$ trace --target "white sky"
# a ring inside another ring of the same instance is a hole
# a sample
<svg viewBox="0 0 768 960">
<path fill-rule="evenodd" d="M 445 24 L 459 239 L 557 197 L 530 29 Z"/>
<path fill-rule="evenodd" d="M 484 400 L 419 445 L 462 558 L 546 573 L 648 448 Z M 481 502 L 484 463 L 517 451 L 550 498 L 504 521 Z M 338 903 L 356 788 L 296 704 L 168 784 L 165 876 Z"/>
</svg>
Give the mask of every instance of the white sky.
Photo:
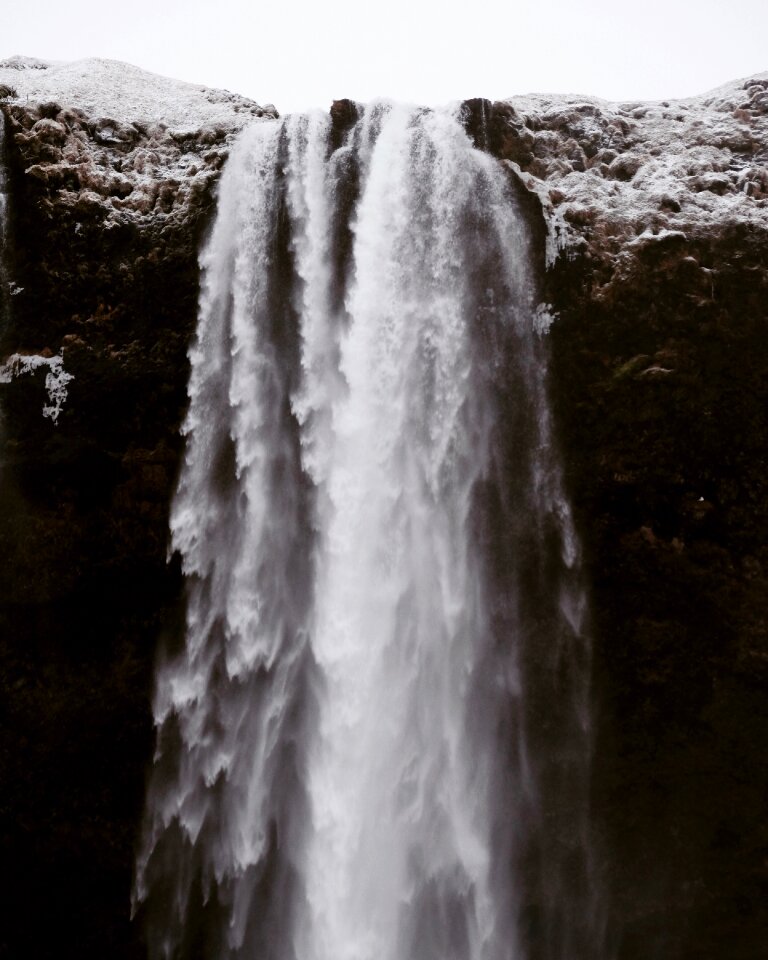
<svg viewBox="0 0 768 960">
<path fill-rule="evenodd" d="M 736 78 L 768 70 L 768 0 L 510 0 L 501 3 L 488 0 L 379 0 L 374 5 L 363 0 L 261 0 L 127 0 L 6 0 L 0 21 L 0 58 L 18 53 L 61 61 L 96 56 L 122 60 L 174 78 L 226 88 L 277 106 L 281 112 L 326 105 L 342 96 L 364 101 L 381 95 L 430 105 L 477 95 L 495 99 L 532 92 L 592 94 L 610 99 L 660 99 L 694 95 Z"/>
</svg>

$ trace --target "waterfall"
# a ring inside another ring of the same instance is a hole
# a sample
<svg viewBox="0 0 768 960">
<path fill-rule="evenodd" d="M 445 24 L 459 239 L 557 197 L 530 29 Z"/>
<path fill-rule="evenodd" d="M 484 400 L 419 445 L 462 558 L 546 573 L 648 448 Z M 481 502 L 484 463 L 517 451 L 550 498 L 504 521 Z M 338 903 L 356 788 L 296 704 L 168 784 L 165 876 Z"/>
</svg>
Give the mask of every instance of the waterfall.
<svg viewBox="0 0 768 960">
<path fill-rule="evenodd" d="M 186 636 L 159 664 L 154 705 L 157 745 L 136 875 L 133 907 L 143 914 L 151 957 L 257 958 L 264 960 L 566 960 L 598 957 L 600 933 L 587 811 L 590 748 L 589 653 L 578 549 L 553 438 L 546 392 L 546 341 L 541 327 L 534 244 L 506 170 L 467 138 L 460 111 L 434 111 L 379 103 L 358 111 L 344 131 L 321 113 L 254 125 L 242 134 L 223 175 L 215 223 L 203 250 L 199 323 L 191 358 L 185 456 L 171 517 L 172 549 L 180 554 L 187 583 Z"/>
</svg>

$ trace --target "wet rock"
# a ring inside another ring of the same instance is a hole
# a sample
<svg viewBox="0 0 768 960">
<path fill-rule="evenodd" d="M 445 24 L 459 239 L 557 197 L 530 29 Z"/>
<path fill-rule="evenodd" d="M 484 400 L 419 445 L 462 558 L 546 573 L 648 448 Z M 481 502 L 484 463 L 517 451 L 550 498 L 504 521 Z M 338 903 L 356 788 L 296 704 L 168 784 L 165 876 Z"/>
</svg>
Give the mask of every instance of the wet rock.
<svg viewBox="0 0 768 960">
<path fill-rule="evenodd" d="M 666 194 L 660 200 L 659 205 L 660 209 L 669 211 L 673 213 L 679 213 L 681 209 L 681 203 L 675 198 Z"/>
<path fill-rule="evenodd" d="M 474 144 L 480 149 L 489 151 L 495 155 L 524 167 L 532 161 L 534 154 L 535 135 L 526 125 L 524 120 L 511 105 L 503 102 L 493 102 L 480 98 L 475 98 L 464 101 L 461 108 L 461 119 Z"/>
<path fill-rule="evenodd" d="M 47 101 L 39 104 L 38 108 L 41 117 L 54 120 L 58 118 L 58 116 L 61 111 L 61 105 L 54 101 Z"/>
<path fill-rule="evenodd" d="M 330 107 L 331 127 L 331 147 L 335 150 L 342 146 L 345 137 L 357 121 L 361 114 L 361 105 L 349 99 L 335 100 Z"/>
<path fill-rule="evenodd" d="M 140 139 L 140 133 L 135 126 L 118 122 L 107 118 L 101 118 L 91 125 L 91 130 L 93 137 L 97 143 L 119 150 L 129 150 Z"/>
</svg>

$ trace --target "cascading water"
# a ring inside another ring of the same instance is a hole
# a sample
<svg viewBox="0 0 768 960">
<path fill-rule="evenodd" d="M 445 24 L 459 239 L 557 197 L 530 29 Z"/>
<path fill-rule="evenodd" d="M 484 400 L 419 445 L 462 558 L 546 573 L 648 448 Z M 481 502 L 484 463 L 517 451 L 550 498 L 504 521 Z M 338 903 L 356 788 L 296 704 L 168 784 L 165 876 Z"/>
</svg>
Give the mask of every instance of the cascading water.
<svg viewBox="0 0 768 960">
<path fill-rule="evenodd" d="M 172 546 L 182 557 L 188 588 L 185 646 L 160 664 L 154 708 L 158 740 L 136 880 L 135 905 L 145 915 L 151 956 L 299 960 L 572 960 L 600 955 L 586 806 L 590 743 L 588 701 L 589 647 L 581 629 L 584 611 L 576 544 L 553 445 L 545 387 L 545 345 L 538 329 L 533 244 L 506 171 L 469 141 L 459 114 L 376 104 L 366 109 L 342 136 L 322 114 L 257 125 L 244 132 L 225 169 L 215 226 L 202 254 L 203 290 L 191 373 L 186 455 L 172 513 Z"/>
</svg>

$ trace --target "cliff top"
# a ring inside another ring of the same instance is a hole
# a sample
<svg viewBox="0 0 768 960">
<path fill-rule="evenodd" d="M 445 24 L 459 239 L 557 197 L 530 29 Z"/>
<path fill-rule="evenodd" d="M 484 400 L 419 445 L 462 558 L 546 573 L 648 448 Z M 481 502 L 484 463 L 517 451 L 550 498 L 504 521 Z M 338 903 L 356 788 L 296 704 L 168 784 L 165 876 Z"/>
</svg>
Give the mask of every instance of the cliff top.
<svg viewBox="0 0 768 960">
<path fill-rule="evenodd" d="M 239 94 L 164 77 L 123 62 L 98 58 L 92 58 L 69 62 L 56 62 L 21 56 L 15 56 L 0 62 L 0 84 L 12 88 L 19 100 L 38 102 L 53 101 L 77 107 L 92 117 L 107 117 L 121 122 L 144 121 L 163 123 L 177 131 L 195 131 L 207 125 L 217 125 L 237 129 L 253 118 L 275 112 L 271 104 L 264 108 Z"/>
<path fill-rule="evenodd" d="M 493 108 L 506 108 L 505 129 L 496 152 L 517 164 L 527 185 L 541 196 L 552 232 L 551 258 L 563 249 L 589 243 L 592 248 L 610 249 L 628 242 L 646 243 L 691 231 L 707 230 L 713 222 L 748 222 L 768 230 L 768 71 L 726 84 L 700 96 L 678 100 L 615 103 L 588 96 L 538 95 L 515 97 Z"/>
<path fill-rule="evenodd" d="M 549 230 L 549 261 L 583 247 L 608 262 L 648 243 L 678 244 L 687 236 L 712 230 L 714 224 L 739 223 L 768 232 L 768 76 L 768 72 L 731 82 L 697 97 L 678 100 L 616 103 L 589 96 L 534 94 L 499 102 L 466 101 L 474 112 L 474 133 L 492 153 L 513 165 L 528 188 L 540 197 Z M 159 76 L 125 63 L 97 58 L 64 63 L 14 56 L 0 62 L 0 95 L 27 173 L 45 182 L 54 202 L 100 204 L 103 214 L 113 221 L 140 218 L 151 224 L 171 214 L 182 219 L 216 180 L 232 139 L 247 122 L 278 115 L 272 105 L 261 106 L 237 94 Z"/>
<path fill-rule="evenodd" d="M 0 61 L 0 105 L 6 118 L 6 130 L 13 138 L 18 164 L 27 176 L 40 182 L 42 202 L 70 210 L 74 218 L 95 217 L 110 225 L 140 221 L 151 228 L 161 228 L 169 219 L 179 225 L 207 204 L 232 140 L 245 124 L 278 116 L 273 105 L 262 106 L 237 94 L 159 76 L 122 62 L 98 58 L 62 63 L 17 56 Z"/>
</svg>

